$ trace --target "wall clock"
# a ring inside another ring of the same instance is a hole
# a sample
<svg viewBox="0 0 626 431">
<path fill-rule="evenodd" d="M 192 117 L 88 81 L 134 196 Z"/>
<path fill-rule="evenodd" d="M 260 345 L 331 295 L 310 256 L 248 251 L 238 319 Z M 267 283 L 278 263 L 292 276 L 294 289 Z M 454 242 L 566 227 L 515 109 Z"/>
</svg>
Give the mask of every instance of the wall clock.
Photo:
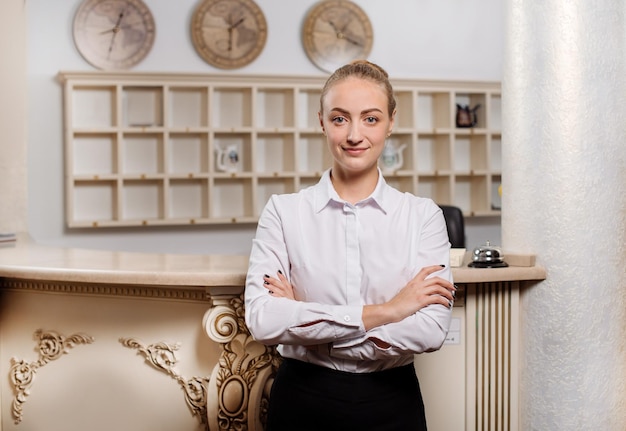
<svg viewBox="0 0 626 431">
<path fill-rule="evenodd" d="M 308 57 L 316 66 L 328 72 L 332 72 L 337 68 L 356 59 L 366 59 L 370 54 L 373 42 L 373 32 L 371 23 L 367 15 L 361 8 L 351 1 L 347 0 L 323 0 L 314 5 L 307 13 L 304 20 L 302 34 L 303 47 Z"/>
<path fill-rule="evenodd" d="M 73 27 L 74 41 L 79 52 L 85 60 L 94 66 L 101 69 L 129 69 L 144 59 L 152 48 L 155 37 L 155 24 L 153 16 L 150 10 L 142 0 L 85 0 L 79 7 L 74 18 Z"/>
<path fill-rule="evenodd" d="M 267 37 L 267 25 L 265 17 L 259 6 L 253 0 L 205 0 L 194 10 L 191 22 L 191 34 L 193 45 L 200 56 L 208 63 L 218 68 L 225 69 L 233 69 L 242 67 L 254 61 L 261 53 L 265 45 Z"/>
</svg>

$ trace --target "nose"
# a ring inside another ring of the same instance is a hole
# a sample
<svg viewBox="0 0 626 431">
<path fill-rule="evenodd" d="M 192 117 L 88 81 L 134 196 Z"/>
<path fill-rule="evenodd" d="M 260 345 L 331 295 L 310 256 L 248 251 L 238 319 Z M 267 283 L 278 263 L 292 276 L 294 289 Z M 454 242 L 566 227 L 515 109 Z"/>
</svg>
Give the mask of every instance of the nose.
<svg viewBox="0 0 626 431">
<path fill-rule="evenodd" d="M 352 122 L 350 126 L 349 132 L 347 138 L 348 143 L 351 144 L 356 144 L 360 143 L 363 139 L 362 134 L 360 130 L 360 124 L 357 122 Z"/>
</svg>

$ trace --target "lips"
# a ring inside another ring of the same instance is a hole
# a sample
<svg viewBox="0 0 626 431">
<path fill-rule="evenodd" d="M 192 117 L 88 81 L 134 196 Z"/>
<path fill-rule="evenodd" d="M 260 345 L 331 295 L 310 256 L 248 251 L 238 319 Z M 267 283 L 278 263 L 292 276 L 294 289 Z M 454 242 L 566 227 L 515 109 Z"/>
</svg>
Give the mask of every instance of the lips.
<svg viewBox="0 0 626 431">
<path fill-rule="evenodd" d="M 350 154 L 356 154 L 354 155 L 360 154 L 369 149 L 367 148 L 360 148 L 350 147 L 346 148 L 342 147 L 343 151 L 344 151 Z"/>
</svg>

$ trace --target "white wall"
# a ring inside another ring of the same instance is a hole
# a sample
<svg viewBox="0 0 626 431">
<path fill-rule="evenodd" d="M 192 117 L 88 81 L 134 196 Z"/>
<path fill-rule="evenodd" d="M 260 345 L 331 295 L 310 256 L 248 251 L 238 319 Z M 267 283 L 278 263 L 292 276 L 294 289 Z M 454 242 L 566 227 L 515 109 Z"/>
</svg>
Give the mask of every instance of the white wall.
<svg viewBox="0 0 626 431">
<path fill-rule="evenodd" d="M 81 0 L 29 0 L 27 4 L 28 34 L 28 141 L 29 161 L 28 229 L 34 239 L 43 244 L 136 251 L 165 251 L 169 252 L 247 254 L 254 234 L 254 226 L 210 226 L 138 229 L 68 230 L 64 227 L 64 182 L 61 84 L 55 79 L 59 70 L 92 70 L 75 49 L 72 37 L 72 19 Z M 450 0 L 443 2 L 432 0 L 395 0 L 383 2 L 379 0 L 356 0 L 372 19 L 375 36 L 371 59 L 385 67 L 393 78 L 424 78 L 478 80 L 501 80 L 503 42 L 502 7 L 500 0 Z M 307 9 L 318 0 L 256 0 L 265 13 L 269 28 L 267 44 L 259 58 L 250 65 L 232 73 L 288 74 L 293 75 L 327 75 L 308 61 L 300 42 L 300 28 Z M 191 44 L 188 26 L 193 9 L 198 2 L 192 0 L 144 0 L 152 9 L 157 25 L 157 35 L 154 47 L 148 57 L 133 70 L 140 71 L 195 72 L 222 72 L 206 64 L 195 52 Z M 500 243 L 499 218 L 485 220 L 467 220 L 468 247 L 473 247 L 487 240 Z"/>
</svg>

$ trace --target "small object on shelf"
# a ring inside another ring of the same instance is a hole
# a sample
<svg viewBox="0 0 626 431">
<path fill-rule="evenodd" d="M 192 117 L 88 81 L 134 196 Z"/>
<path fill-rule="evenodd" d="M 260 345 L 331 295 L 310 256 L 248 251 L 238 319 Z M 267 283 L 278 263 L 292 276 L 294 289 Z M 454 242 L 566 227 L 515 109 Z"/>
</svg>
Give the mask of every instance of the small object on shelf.
<svg viewBox="0 0 626 431">
<path fill-rule="evenodd" d="M 229 145 L 225 148 L 219 147 L 216 148 L 216 157 L 217 169 L 223 172 L 234 172 L 238 171 L 239 163 L 239 153 L 236 145 Z"/>
<path fill-rule="evenodd" d="M 508 267 L 508 264 L 504 260 L 504 256 L 500 248 L 496 246 L 492 246 L 488 240 L 484 245 L 475 248 L 472 253 L 472 261 L 468 265 L 469 267 L 482 268 L 493 268 Z"/>
<path fill-rule="evenodd" d="M 384 148 L 380 158 L 380 166 L 383 171 L 395 171 L 399 169 L 403 166 L 403 152 L 406 147 L 406 144 L 404 144 L 397 146 L 392 142 L 387 142 Z"/>
<path fill-rule="evenodd" d="M 456 126 L 459 128 L 471 128 L 477 125 L 477 116 L 476 111 L 480 108 L 481 104 L 478 104 L 472 108 L 468 105 L 455 104 L 457 108 L 456 119 Z"/>
</svg>

